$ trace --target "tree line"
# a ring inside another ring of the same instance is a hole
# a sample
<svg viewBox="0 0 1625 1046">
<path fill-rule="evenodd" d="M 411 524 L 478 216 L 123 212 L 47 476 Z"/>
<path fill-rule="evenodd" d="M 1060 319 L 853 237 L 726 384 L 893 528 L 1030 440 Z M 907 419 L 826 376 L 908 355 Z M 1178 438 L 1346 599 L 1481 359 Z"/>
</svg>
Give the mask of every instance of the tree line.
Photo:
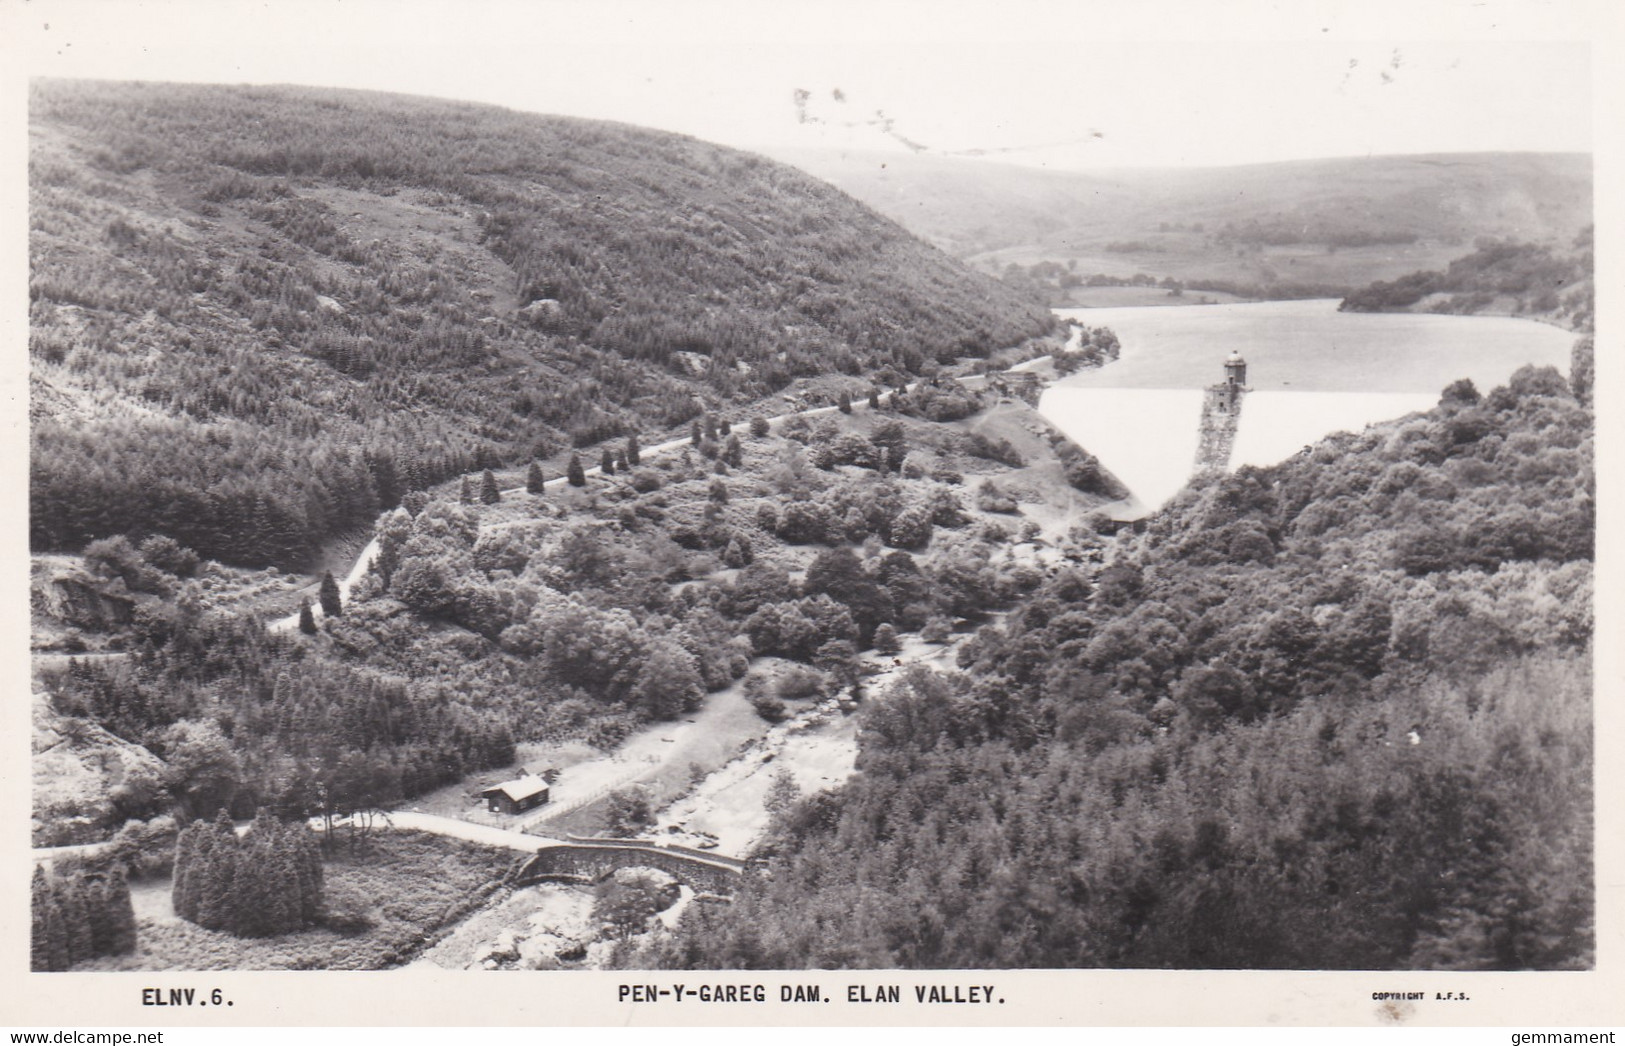
<svg viewBox="0 0 1625 1046">
<path fill-rule="evenodd" d="M 176 845 L 172 892 L 175 913 L 204 928 L 247 937 L 273 936 L 311 926 L 322 913 L 323 871 L 321 855 L 313 833 L 306 825 L 259 816 L 240 837 L 229 815 L 223 808 L 212 822 L 197 820 L 181 831 Z"/>
<path fill-rule="evenodd" d="M 136 921 L 127 881 L 122 872 L 53 874 L 36 863 L 31 883 L 31 938 L 30 967 L 34 972 L 67 970 L 79 962 L 99 956 L 133 952 L 137 942 Z"/>
</svg>

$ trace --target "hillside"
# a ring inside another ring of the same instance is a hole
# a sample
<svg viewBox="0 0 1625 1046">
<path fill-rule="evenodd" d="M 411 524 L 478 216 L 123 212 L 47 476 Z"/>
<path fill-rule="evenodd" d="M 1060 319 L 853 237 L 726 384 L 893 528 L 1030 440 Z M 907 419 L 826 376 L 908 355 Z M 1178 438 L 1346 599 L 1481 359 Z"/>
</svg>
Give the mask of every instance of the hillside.
<svg viewBox="0 0 1625 1046">
<path fill-rule="evenodd" d="M 45 693 L 33 693 L 31 755 L 33 816 L 31 834 L 35 846 L 71 845 L 104 838 L 127 817 L 147 812 L 152 797 L 161 791 L 166 767 L 145 748 L 114 735 L 90 720 L 57 715 Z"/>
<path fill-rule="evenodd" d="M 1482 240 L 1474 252 L 1450 261 L 1443 271 L 1416 271 L 1390 281 L 1377 281 L 1348 295 L 1339 306 L 1341 310 L 1363 312 L 1424 312 L 1466 314 L 1504 314 L 1539 319 L 1580 331 L 1593 330 L 1595 309 L 1593 231 L 1587 226 L 1570 245 L 1551 246 L 1510 241 Z"/>
<path fill-rule="evenodd" d="M 1591 221 L 1591 157 L 1578 154 L 1459 154 L 1320 159 L 1222 168 L 1066 172 L 937 157 L 802 150 L 778 155 L 831 182 L 946 250 L 1002 275 L 1012 263 L 1026 270 L 1046 262 L 1058 268 L 1031 273 L 1052 292 L 1054 304 L 1084 304 L 1077 291 L 1093 276 L 1122 281 L 1140 274 L 1215 290 L 1257 295 L 1335 294 L 1413 270 L 1441 267 L 1481 236 L 1566 244 Z"/>
<path fill-rule="evenodd" d="M 859 690 L 860 655 L 892 632 L 930 630 L 944 643 L 958 618 L 976 618 L 1037 585 L 1063 543 L 1094 538 L 1080 523 L 1105 500 L 1082 454 L 1056 449 L 1042 420 L 1021 400 L 948 384 L 771 425 L 761 418 L 735 429 L 707 415 L 697 442 L 656 455 L 628 448 L 626 466 L 528 492 L 523 469 L 493 479 L 494 500 L 460 497 L 456 485 L 413 496 L 379 521 L 376 565 L 319 628 L 279 630 L 210 603 L 211 578 L 155 578 L 136 549 L 115 561 L 143 587 L 164 589 L 164 602 L 102 627 L 82 618 L 80 644 L 130 650 L 129 656 L 73 660 L 43 674 L 58 715 L 82 719 L 149 748 L 177 769 L 142 813 L 204 816 L 224 805 L 247 816 L 258 806 L 305 815 L 387 806 L 452 785 L 454 814 L 466 814 L 467 775 L 514 765 L 522 746 L 615 747 L 643 725 L 689 719 L 724 690 L 759 694 L 761 717 L 775 720 L 818 699 Z"/>
<path fill-rule="evenodd" d="M 936 359 L 981 355 L 1048 330 L 1053 321 L 1037 300 L 967 269 L 832 188 L 773 161 L 670 134 L 442 101 L 316 89 L 47 82 L 35 85 L 30 107 L 32 468 L 31 539 L 36 550 L 71 550 L 111 533 L 166 534 L 208 558 L 244 564 L 302 565 L 325 537 L 370 525 L 381 507 L 474 467 L 554 460 L 571 447 L 682 424 L 702 410 L 747 402 L 807 376 L 836 372 L 909 376 Z"/>
<path fill-rule="evenodd" d="M 1063 569 L 959 650 L 960 672 L 914 671 L 863 709 L 857 775 L 840 788 L 807 796 L 778 819 L 768 875 L 750 881 L 731 906 L 694 909 L 673 940 L 620 957 L 629 968 L 1000 968 L 1579 969 L 1593 964 L 1591 646 L 1593 518 L 1592 420 L 1585 383 L 1569 384 L 1552 368 L 1526 368 L 1488 396 L 1457 382 L 1432 412 L 1325 441 L 1286 463 L 1197 482 L 1138 534 L 1120 536 L 1099 573 Z"/>
</svg>

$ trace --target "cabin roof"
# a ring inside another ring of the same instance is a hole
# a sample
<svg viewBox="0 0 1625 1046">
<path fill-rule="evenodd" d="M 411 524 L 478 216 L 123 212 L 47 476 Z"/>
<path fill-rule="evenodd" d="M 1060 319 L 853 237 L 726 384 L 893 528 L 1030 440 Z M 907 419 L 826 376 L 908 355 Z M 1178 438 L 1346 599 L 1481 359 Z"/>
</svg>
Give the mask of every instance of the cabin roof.
<svg viewBox="0 0 1625 1046">
<path fill-rule="evenodd" d="M 517 802 L 547 791 L 549 786 L 541 776 L 528 776 L 493 785 L 480 792 L 481 797 L 487 797 L 500 792 L 511 800 Z"/>
</svg>

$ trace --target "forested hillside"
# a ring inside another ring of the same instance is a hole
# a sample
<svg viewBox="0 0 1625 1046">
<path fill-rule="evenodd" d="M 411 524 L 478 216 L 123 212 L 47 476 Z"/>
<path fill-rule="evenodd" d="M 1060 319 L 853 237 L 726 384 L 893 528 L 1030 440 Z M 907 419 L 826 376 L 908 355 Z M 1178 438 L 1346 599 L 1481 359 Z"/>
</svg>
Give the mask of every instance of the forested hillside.
<svg viewBox="0 0 1625 1046">
<path fill-rule="evenodd" d="M 514 465 L 639 431 L 660 431 L 712 407 L 754 399 L 814 373 L 915 374 L 930 360 L 982 354 L 1047 330 L 1053 321 L 1036 300 L 966 269 L 830 187 L 773 161 L 666 133 L 440 101 L 318 89 L 43 82 L 31 95 L 31 538 L 35 549 L 75 549 L 109 533 L 164 534 L 208 558 L 245 564 L 301 564 L 326 535 L 365 526 L 404 495 L 480 466 Z"/>
<path fill-rule="evenodd" d="M 768 876 L 751 880 L 732 906 L 691 908 L 674 941 L 621 957 L 628 966 L 765 967 L 1585 968 L 1592 964 L 1591 609 L 1594 489 L 1589 388 L 1528 367 L 1486 397 L 1458 382 L 1432 412 L 1326 441 L 1285 463 L 1199 482 L 1119 549 L 1098 576 L 1065 571 L 1023 598 L 1001 627 L 987 626 L 960 652 L 961 673 L 918 671 L 864 708 L 858 776 L 840 789 L 806 797 L 778 820 Z"/>
<path fill-rule="evenodd" d="M 1349 311 L 1425 311 L 1456 314 L 1499 313 L 1545 319 L 1581 331 L 1593 330 L 1595 308 L 1593 231 L 1589 226 L 1565 248 L 1522 242 L 1494 240 L 1482 241 L 1474 252 L 1452 260 L 1445 269 L 1412 272 L 1391 281 L 1378 281 L 1345 297 L 1339 308 Z"/>
<path fill-rule="evenodd" d="M 627 440 L 606 472 L 529 492 L 489 474 L 489 497 L 412 493 L 379 520 L 374 568 L 339 602 L 336 591 L 319 628 L 272 630 L 258 619 L 210 607 L 206 578 L 176 578 L 151 565 L 155 548 L 93 546 L 95 568 L 142 590 L 127 622 L 93 638 L 131 656 L 75 658 L 43 675 L 58 716 L 91 722 L 154 753 L 163 763 L 124 775 L 124 787 L 66 827 L 62 817 L 39 817 L 42 842 L 80 842 L 101 837 L 127 818 L 209 817 L 223 807 L 244 818 L 260 808 L 291 816 L 336 815 L 385 808 L 487 769 L 512 766 L 519 743 L 579 740 L 610 750 L 643 724 L 692 716 L 709 694 L 733 686 L 756 664 L 764 719 L 857 684 L 860 653 L 900 630 L 949 635 L 953 620 L 1009 603 L 1042 579 L 1032 561 L 1041 529 L 1062 530 L 1107 499 L 1086 455 L 1055 452 L 1026 405 L 947 382 L 820 417 L 736 426 L 706 415 L 691 446 L 654 457 Z"/>
</svg>

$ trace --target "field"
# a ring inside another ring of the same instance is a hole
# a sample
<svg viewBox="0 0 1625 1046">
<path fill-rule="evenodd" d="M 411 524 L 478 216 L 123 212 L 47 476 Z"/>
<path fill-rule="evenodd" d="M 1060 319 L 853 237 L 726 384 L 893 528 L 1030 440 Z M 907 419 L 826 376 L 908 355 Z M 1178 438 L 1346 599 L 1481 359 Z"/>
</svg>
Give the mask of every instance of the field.
<svg viewBox="0 0 1625 1046">
<path fill-rule="evenodd" d="M 480 786 L 463 780 L 413 802 L 412 808 L 477 822 L 547 834 L 596 834 L 604 830 L 603 813 L 610 791 L 641 789 L 657 807 L 686 790 L 695 766 L 709 772 L 729 762 L 742 748 L 767 732 L 767 725 L 744 698 L 741 682 L 708 695 L 702 708 L 678 721 L 657 723 L 635 733 L 612 752 L 599 752 L 579 742 L 523 745 L 518 761 L 534 772 L 553 767 L 563 771 L 551 789 L 550 802 L 531 814 L 518 817 L 489 813 L 483 804 L 474 805 L 466 797 Z M 512 775 L 509 771 L 491 771 L 480 777 L 494 783 Z"/>
<path fill-rule="evenodd" d="M 245 939 L 197 927 L 176 917 L 169 902 L 169 879 L 137 883 L 132 890 L 138 921 L 138 945 L 135 954 L 102 959 L 75 968 L 90 970 L 160 970 L 381 969 L 401 964 L 484 902 L 512 862 L 512 854 L 413 831 L 377 835 L 352 854 L 345 843 L 325 862 L 327 906 L 366 920 L 367 928 L 344 932 L 323 927 L 266 939 Z"/>
<path fill-rule="evenodd" d="M 1186 233 L 1148 234 L 1128 241 L 1113 241 L 1119 247 L 1109 250 L 1095 243 L 1025 244 L 976 255 L 965 259 L 974 267 L 990 273 L 1002 273 L 1010 263 L 1026 266 L 1048 261 L 1062 264 L 1082 275 L 1099 273 L 1125 279 L 1141 273 L 1174 278 L 1199 289 L 1204 281 L 1219 280 L 1266 287 L 1273 284 L 1305 284 L 1353 289 L 1375 280 L 1390 280 L 1419 269 L 1442 269 L 1470 248 L 1458 242 L 1420 242 L 1412 244 L 1387 244 L 1331 251 L 1314 244 L 1259 245 L 1242 248 L 1214 242 L 1210 238 Z M 1125 290 L 1166 296 L 1159 288 L 1107 288 L 1064 291 L 1066 297 L 1098 291 Z M 1219 297 L 1219 291 L 1187 291 L 1195 299 L 1205 293 L 1216 301 L 1241 300 L 1232 296 Z"/>
<path fill-rule="evenodd" d="M 1065 307 L 1074 308 L 1189 306 L 1236 303 L 1246 299 L 1226 292 L 1191 289 L 1180 295 L 1173 295 L 1168 290 L 1158 287 L 1129 286 L 1121 287 L 1102 286 L 1074 288 L 1063 292 Z"/>
</svg>

